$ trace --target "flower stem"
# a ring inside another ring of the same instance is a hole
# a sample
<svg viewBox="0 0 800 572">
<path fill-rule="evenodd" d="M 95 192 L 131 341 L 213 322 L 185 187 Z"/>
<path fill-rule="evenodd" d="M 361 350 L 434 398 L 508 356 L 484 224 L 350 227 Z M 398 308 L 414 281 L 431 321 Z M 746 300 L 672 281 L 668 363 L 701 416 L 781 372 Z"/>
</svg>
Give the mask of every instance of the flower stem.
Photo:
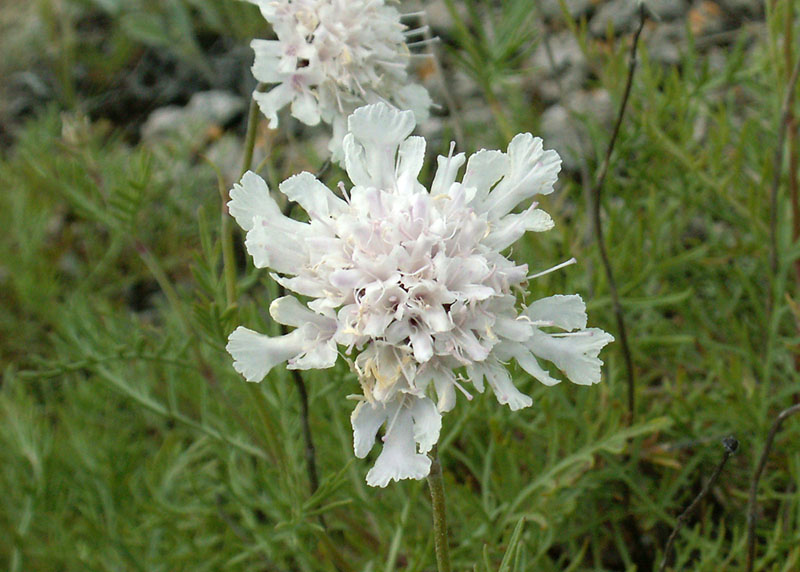
<svg viewBox="0 0 800 572">
<path fill-rule="evenodd" d="M 430 456 L 432 461 L 430 471 L 427 479 L 431 493 L 434 531 L 434 540 L 438 572 L 451 572 L 449 553 L 445 498 L 441 466 L 439 461 L 437 447 L 434 446 Z"/>
<path fill-rule="evenodd" d="M 247 120 L 247 127 L 243 160 L 242 169 L 242 174 L 251 169 L 253 158 L 257 128 L 259 120 L 259 109 L 255 98 L 251 98 Z M 256 88 L 256 91 L 261 92 L 265 90 L 267 84 L 259 83 Z"/>
</svg>

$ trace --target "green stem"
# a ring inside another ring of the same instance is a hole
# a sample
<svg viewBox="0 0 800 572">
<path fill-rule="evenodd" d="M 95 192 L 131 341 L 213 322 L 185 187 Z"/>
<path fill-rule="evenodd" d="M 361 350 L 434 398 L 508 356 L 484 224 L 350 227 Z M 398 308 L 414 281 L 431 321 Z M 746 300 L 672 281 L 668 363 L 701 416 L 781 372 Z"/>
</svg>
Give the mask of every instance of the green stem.
<svg viewBox="0 0 800 572">
<path fill-rule="evenodd" d="M 451 572 L 449 553 L 445 498 L 441 466 L 439 461 L 437 447 L 434 447 L 430 455 L 432 463 L 429 474 L 427 478 L 431 494 L 433 516 L 434 538 L 438 572 Z"/>
<path fill-rule="evenodd" d="M 251 100 L 248 112 L 247 127 L 244 154 L 242 168 L 242 174 L 251 169 L 253 158 L 257 128 L 260 116 L 258 105 L 254 97 Z M 266 84 L 260 82 L 254 91 L 261 92 L 266 89 Z"/>
</svg>

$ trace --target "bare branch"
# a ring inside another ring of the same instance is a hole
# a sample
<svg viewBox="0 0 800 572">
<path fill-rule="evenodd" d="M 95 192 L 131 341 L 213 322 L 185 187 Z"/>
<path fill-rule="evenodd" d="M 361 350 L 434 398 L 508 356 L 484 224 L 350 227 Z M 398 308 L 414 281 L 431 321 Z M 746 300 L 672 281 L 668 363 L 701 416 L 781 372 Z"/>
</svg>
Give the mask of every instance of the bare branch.
<svg viewBox="0 0 800 572">
<path fill-rule="evenodd" d="M 626 366 L 628 387 L 628 422 L 632 423 L 634 418 L 635 404 L 635 376 L 624 317 L 614 276 L 604 241 L 604 235 L 600 215 L 601 191 L 609 168 L 610 160 L 619 132 L 630 94 L 637 62 L 637 50 L 639 39 L 645 23 L 644 5 L 640 5 L 640 22 L 634 36 L 630 54 L 630 58 L 626 85 L 615 125 L 607 149 L 604 160 L 599 169 L 594 186 L 590 194 L 594 198 L 592 212 L 594 228 L 601 258 L 607 278 L 617 323 L 618 332 Z"/>
<path fill-rule="evenodd" d="M 768 434 L 766 443 L 751 483 L 748 506 L 747 525 L 748 523 L 747 538 L 747 559 L 746 572 L 752 572 L 755 558 L 755 529 L 757 518 L 757 492 L 759 482 L 766 465 L 767 459 L 773 444 L 774 439 L 784 420 L 796 413 L 800 412 L 800 403 L 781 411 L 776 418 Z"/>
<path fill-rule="evenodd" d="M 733 436 L 724 438 L 722 442 L 725 451 L 722 459 L 712 474 L 707 483 L 698 495 L 682 513 L 678 517 L 675 527 L 670 535 L 666 544 L 662 561 L 659 568 L 659 572 L 665 572 L 674 542 L 689 516 L 695 509 L 702 499 L 706 497 L 711 488 L 717 480 L 729 458 L 735 453 L 740 443 Z"/>
</svg>

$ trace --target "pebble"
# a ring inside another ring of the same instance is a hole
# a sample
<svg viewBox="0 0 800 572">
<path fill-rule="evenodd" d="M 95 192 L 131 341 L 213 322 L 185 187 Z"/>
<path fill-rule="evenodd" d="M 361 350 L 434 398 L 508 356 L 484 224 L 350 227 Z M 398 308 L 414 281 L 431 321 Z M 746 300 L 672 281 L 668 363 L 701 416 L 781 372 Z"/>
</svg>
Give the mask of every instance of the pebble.
<svg viewBox="0 0 800 572">
<path fill-rule="evenodd" d="M 562 166 L 565 171 L 579 171 L 581 165 L 579 157 L 593 156 L 594 152 L 592 138 L 586 123 L 598 125 L 605 129 L 610 127 L 614 111 L 610 95 L 606 90 L 599 90 L 576 92 L 566 96 L 564 104 L 558 103 L 546 109 L 541 118 L 541 133 L 547 147 L 557 149 L 562 159 Z"/>
<path fill-rule="evenodd" d="M 611 0 L 600 7 L 600 8 L 591 19 L 589 24 L 589 28 L 592 34 L 596 36 L 606 36 L 609 25 L 616 34 L 630 31 L 634 29 L 638 18 L 638 3 L 632 0 Z"/>
<path fill-rule="evenodd" d="M 142 139 L 148 140 L 174 134 L 187 138 L 200 137 L 207 129 L 217 126 L 223 126 L 246 108 L 245 100 L 241 97 L 226 91 L 213 90 L 211 91 L 199 92 L 192 96 L 188 104 L 184 107 L 173 105 L 159 108 L 150 113 L 141 130 Z"/>
<path fill-rule="evenodd" d="M 645 0 L 645 5 L 651 16 L 658 21 L 663 21 L 675 19 L 683 17 L 689 9 L 689 3 L 685 0 Z"/>
<path fill-rule="evenodd" d="M 564 0 L 571 18 L 577 19 L 587 14 L 593 6 L 592 0 Z M 561 19 L 563 15 L 562 9 L 559 0 L 541 0 L 539 7 L 543 16 L 549 19 Z"/>
</svg>

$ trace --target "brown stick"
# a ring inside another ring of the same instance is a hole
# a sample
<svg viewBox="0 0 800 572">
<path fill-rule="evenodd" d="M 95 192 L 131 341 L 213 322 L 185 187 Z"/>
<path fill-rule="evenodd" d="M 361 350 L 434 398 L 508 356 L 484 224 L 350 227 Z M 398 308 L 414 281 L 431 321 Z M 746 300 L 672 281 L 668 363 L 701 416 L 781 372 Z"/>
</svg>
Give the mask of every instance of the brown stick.
<svg viewBox="0 0 800 572">
<path fill-rule="evenodd" d="M 755 558 L 755 529 L 757 518 L 757 493 L 759 481 L 765 468 L 768 456 L 773 444 L 774 439 L 784 420 L 796 413 L 800 412 L 800 403 L 782 411 L 776 418 L 772 425 L 768 434 L 766 443 L 751 483 L 748 506 L 747 523 L 747 557 L 746 572 L 752 572 Z"/>
<path fill-rule="evenodd" d="M 722 442 L 725 451 L 722 459 L 701 491 L 685 510 L 678 516 L 676 525 L 669 537 L 665 547 L 662 561 L 659 568 L 659 572 L 664 572 L 667 566 L 669 557 L 675 540 L 679 532 L 684 525 L 689 516 L 695 509 L 702 499 L 706 497 L 711 488 L 717 480 L 729 458 L 735 453 L 739 445 L 738 441 L 733 436 L 724 438 Z"/>
<path fill-rule="evenodd" d="M 593 206 L 593 225 L 603 266 L 605 270 L 617 323 L 620 341 L 626 366 L 628 387 L 628 423 L 633 423 L 635 407 L 635 374 L 627 336 L 627 332 L 616 283 L 604 241 L 604 235 L 600 215 L 601 193 L 604 181 L 609 168 L 611 155 L 613 151 L 628 102 L 637 63 L 637 50 L 639 39 L 645 23 L 644 4 L 640 8 L 640 22 L 634 36 L 631 51 L 626 85 L 615 125 L 606 152 L 605 157 L 599 169 L 594 186 L 590 194 L 594 197 Z"/>
</svg>

